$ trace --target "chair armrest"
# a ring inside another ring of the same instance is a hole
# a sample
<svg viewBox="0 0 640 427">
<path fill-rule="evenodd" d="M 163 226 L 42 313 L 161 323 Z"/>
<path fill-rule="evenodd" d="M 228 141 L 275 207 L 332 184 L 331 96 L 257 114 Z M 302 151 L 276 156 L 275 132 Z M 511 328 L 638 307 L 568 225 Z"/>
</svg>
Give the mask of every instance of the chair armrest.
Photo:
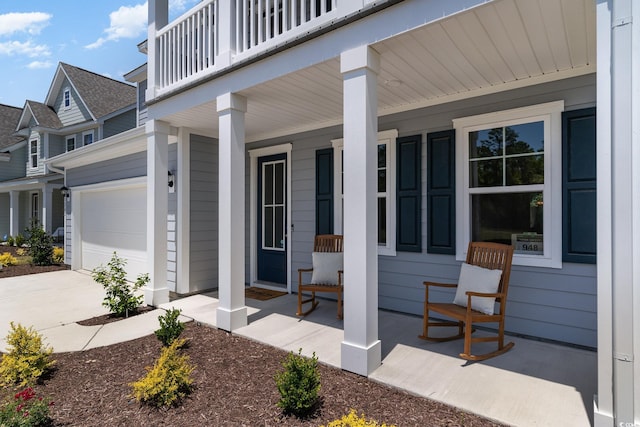
<svg viewBox="0 0 640 427">
<path fill-rule="evenodd" d="M 422 284 L 428 287 L 431 286 L 438 287 L 451 288 L 455 288 L 459 285 L 455 284 L 451 284 L 426 281 Z"/>
<path fill-rule="evenodd" d="M 486 293 L 471 291 L 467 291 L 465 294 L 470 297 L 486 297 L 497 298 L 502 297 L 505 295 L 501 293 Z"/>
<path fill-rule="evenodd" d="M 300 268 L 299 267 L 298 272 L 312 272 L 313 270 L 313 268 Z"/>
</svg>

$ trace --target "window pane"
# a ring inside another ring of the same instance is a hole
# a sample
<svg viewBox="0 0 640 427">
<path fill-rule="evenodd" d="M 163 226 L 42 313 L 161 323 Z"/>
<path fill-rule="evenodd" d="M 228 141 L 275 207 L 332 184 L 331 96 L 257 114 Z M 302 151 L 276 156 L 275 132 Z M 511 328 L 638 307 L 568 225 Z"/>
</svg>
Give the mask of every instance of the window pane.
<svg viewBox="0 0 640 427">
<path fill-rule="evenodd" d="M 485 160 L 470 162 L 470 187 L 473 188 L 482 187 L 503 186 L 503 159 L 495 159 L 493 160 Z"/>
<path fill-rule="evenodd" d="M 387 241 L 386 218 L 386 197 L 379 197 L 378 200 L 378 244 L 384 246 L 385 246 Z"/>
<path fill-rule="evenodd" d="M 544 184 L 544 155 L 533 155 L 531 156 L 526 156 L 510 158 L 506 158 L 506 185 L 519 185 L 540 184 Z"/>
<path fill-rule="evenodd" d="M 273 234 L 274 230 L 273 217 L 273 207 L 265 207 L 264 210 L 263 244 L 263 248 L 273 248 Z"/>
<path fill-rule="evenodd" d="M 264 179 L 263 185 L 264 189 L 264 204 L 269 205 L 273 204 L 273 164 L 264 164 L 264 175 L 263 179 Z"/>
<path fill-rule="evenodd" d="M 473 241 L 489 241 L 516 245 L 515 253 L 543 254 L 543 201 L 541 192 L 528 192 L 526 193 L 492 194 L 472 195 L 472 207 L 471 216 Z"/>
<path fill-rule="evenodd" d="M 279 248 L 284 248 L 284 206 L 279 206 L 275 208 L 275 238 L 274 247 Z"/>
<path fill-rule="evenodd" d="M 386 170 L 382 169 L 383 170 L 378 170 L 378 187 L 377 191 L 380 193 L 385 193 L 386 191 Z"/>
<path fill-rule="evenodd" d="M 379 144 L 378 147 L 378 168 L 386 168 L 386 144 Z"/>
<path fill-rule="evenodd" d="M 503 128 L 494 128 L 494 129 L 475 131 L 469 133 L 469 155 L 471 159 L 488 157 L 501 156 L 502 154 L 503 132 Z"/>
<path fill-rule="evenodd" d="M 536 153 L 544 151 L 544 122 L 540 121 L 541 122 L 535 122 L 505 127 L 505 149 L 507 155 L 511 154 Z"/>
<path fill-rule="evenodd" d="M 275 166 L 275 204 L 284 204 L 284 163 L 276 163 Z"/>
</svg>

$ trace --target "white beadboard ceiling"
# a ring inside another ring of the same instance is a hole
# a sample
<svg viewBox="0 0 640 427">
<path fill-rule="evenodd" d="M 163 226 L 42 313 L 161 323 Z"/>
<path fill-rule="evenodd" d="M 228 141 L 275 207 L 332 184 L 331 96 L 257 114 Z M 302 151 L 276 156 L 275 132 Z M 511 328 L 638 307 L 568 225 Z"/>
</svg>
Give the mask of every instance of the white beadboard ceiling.
<svg viewBox="0 0 640 427">
<path fill-rule="evenodd" d="M 378 92 L 379 116 L 539 83 L 595 72 L 596 32 L 595 4 L 593 0 L 496 0 L 377 43 L 372 46 L 381 56 Z M 241 93 L 248 98 L 248 111 L 246 115 L 246 141 L 251 142 L 336 125 L 342 123 L 342 77 L 339 71 L 339 58 L 269 81 Z M 164 119 L 176 126 L 183 126 L 201 130 L 207 134 L 217 134 L 217 122 L 211 119 L 216 105 L 212 102 Z"/>
</svg>

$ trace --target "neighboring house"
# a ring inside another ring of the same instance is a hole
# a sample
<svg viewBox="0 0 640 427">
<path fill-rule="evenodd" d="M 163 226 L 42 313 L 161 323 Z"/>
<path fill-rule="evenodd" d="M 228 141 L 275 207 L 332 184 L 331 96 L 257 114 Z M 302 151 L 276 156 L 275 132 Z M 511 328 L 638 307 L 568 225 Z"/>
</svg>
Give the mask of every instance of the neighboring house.
<svg viewBox="0 0 640 427">
<path fill-rule="evenodd" d="M 176 21 L 168 23 L 168 0 L 149 0 L 148 64 L 129 75 L 144 92 L 144 112 L 138 112 L 140 127 L 80 152 L 60 155 L 46 163 L 64 170 L 72 194 L 67 213 L 67 258 L 74 268 L 85 268 L 91 241 L 109 238 L 107 247 L 127 253 L 137 270 L 152 274 L 145 295 L 147 304 L 167 302 L 170 290 L 181 295 L 218 287 L 217 327 L 231 331 L 248 323 L 243 288 L 248 284 L 296 291 L 297 269 L 310 264 L 314 234 L 342 233 L 345 239 L 345 317 L 341 359 L 343 368 L 366 376 L 381 364 L 378 307 L 421 315 L 424 295 L 422 280 L 455 281 L 469 240 L 489 240 L 515 244 L 506 327 L 510 333 L 599 349 L 599 381 L 594 421 L 601 426 L 640 420 L 640 408 L 633 398 L 640 358 L 632 356 L 640 341 L 636 284 L 640 279 L 633 253 L 640 253 L 636 207 L 640 205 L 637 181 L 638 110 L 639 62 L 637 5 L 630 0 L 608 1 L 363 0 L 244 2 L 228 0 L 204 0 Z M 99 235 L 86 223 L 101 222 L 110 233 Z M 444 291 L 437 296 L 445 302 L 454 296 Z"/>
<path fill-rule="evenodd" d="M 0 236 L 22 234 L 32 218 L 37 218 L 47 232 L 53 233 L 64 228 L 64 200 L 60 190 L 63 186 L 63 177 L 59 171 L 46 165 L 44 160 L 66 152 L 72 151 L 117 134 L 136 126 L 136 88 L 130 85 L 60 62 L 44 103 L 27 100 L 18 114 L 12 110 L 12 117 L 3 117 L 3 122 L 12 126 L 0 150 L 4 152 L 0 164 L 0 214 Z"/>
</svg>

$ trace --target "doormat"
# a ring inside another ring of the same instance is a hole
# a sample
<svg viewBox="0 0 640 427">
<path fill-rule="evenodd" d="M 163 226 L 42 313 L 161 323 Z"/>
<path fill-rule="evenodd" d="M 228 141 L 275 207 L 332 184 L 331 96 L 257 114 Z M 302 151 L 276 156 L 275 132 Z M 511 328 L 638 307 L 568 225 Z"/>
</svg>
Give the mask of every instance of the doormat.
<svg viewBox="0 0 640 427">
<path fill-rule="evenodd" d="M 263 301 L 282 296 L 288 294 L 285 292 L 278 291 L 267 289 L 254 287 L 250 287 L 245 289 L 245 297 L 258 300 Z"/>
</svg>

